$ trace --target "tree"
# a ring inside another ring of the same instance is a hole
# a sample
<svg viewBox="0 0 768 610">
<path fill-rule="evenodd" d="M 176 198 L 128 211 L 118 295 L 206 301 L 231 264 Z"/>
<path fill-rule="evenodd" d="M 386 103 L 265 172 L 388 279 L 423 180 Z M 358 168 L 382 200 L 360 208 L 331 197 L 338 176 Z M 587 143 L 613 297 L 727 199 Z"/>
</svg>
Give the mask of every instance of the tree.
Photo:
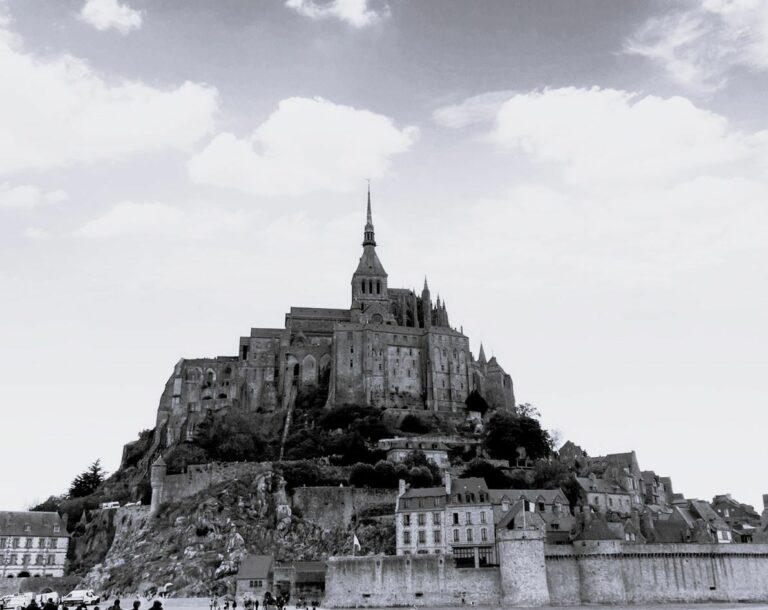
<svg viewBox="0 0 768 610">
<path fill-rule="evenodd" d="M 400 430 L 404 432 L 408 432 L 420 434 L 430 432 L 432 429 L 431 425 L 417 416 L 412 414 L 408 414 L 403 419 L 400 425 Z"/>
<path fill-rule="evenodd" d="M 352 467 L 350 475 L 350 484 L 359 487 L 369 487 L 371 486 L 375 476 L 375 470 L 372 465 L 364 463 L 357 463 Z"/>
<path fill-rule="evenodd" d="M 572 478 L 566 465 L 558 461 L 538 460 L 534 465 L 533 478 L 533 484 L 536 489 L 553 489 L 562 487 Z"/>
<path fill-rule="evenodd" d="M 68 494 L 72 498 L 84 497 L 93 494 L 105 478 L 105 473 L 101 467 L 99 458 L 91 464 L 87 470 L 75 477 L 70 486 Z"/>
<path fill-rule="evenodd" d="M 541 415 L 540 411 L 534 406 L 529 403 L 523 403 L 516 406 L 515 410 L 517 414 L 523 417 L 527 417 L 533 419 L 540 419 Z"/>
<path fill-rule="evenodd" d="M 33 512 L 58 512 L 60 508 L 62 503 L 66 498 L 63 496 L 59 496 L 51 495 L 43 502 L 37 505 L 30 508 L 29 510 Z"/>
<path fill-rule="evenodd" d="M 442 479 L 439 467 L 432 461 L 428 459 L 422 451 L 414 451 L 407 456 L 403 461 L 404 466 L 409 469 L 409 473 L 414 467 L 425 468 L 430 474 L 433 484 L 440 484 Z"/>
<path fill-rule="evenodd" d="M 374 473 L 375 483 L 377 487 L 389 489 L 398 488 L 398 479 L 394 465 L 390 462 L 386 460 L 379 460 L 374 467 Z"/>
<path fill-rule="evenodd" d="M 429 469 L 425 466 L 415 466 L 409 470 L 409 479 L 412 487 L 417 488 L 429 487 L 433 485 L 433 476 Z"/>
<path fill-rule="evenodd" d="M 536 459 L 548 457 L 552 451 L 551 440 L 547 431 L 542 429 L 540 424 L 536 419 L 503 411 L 497 411 L 491 418 L 488 423 L 484 444 L 486 449 L 493 458 L 509 460 L 511 464 L 515 464 L 518 457 L 518 449 L 523 449 L 529 458 Z"/>
<path fill-rule="evenodd" d="M 486 461 L 481 459 L 473 459 L 466 467 L 461 475 L 462 478 L 473 477 L 481 478 L 485 480 L 487 486 L 492 489 L 501 489 L 510 488 L 511 484 L 511 479 L 501 469 Z"/>
<path fill-rule="evenodd" d="M 184 443 L 173 448 L 164 458 L 167 465 L 167 472 L 170 474 L 177 474 L 183 472 L 188 465 L 193 464 L 202 464 L 210 462 L 210 458 L 207 452 L 200 447 L 191 443 Z"/>
<path fill-rule="evenodd" d="M 210 412 L 198 427 L 194 444 L 206 451 L 211 459 L 223 461 L 261 461 L 265 456 L 267 447 L 258 427 L 258 423 L 244 412 L 239 410 L 232 410 L 221 416 L 215 416 Z"/>
</svg>

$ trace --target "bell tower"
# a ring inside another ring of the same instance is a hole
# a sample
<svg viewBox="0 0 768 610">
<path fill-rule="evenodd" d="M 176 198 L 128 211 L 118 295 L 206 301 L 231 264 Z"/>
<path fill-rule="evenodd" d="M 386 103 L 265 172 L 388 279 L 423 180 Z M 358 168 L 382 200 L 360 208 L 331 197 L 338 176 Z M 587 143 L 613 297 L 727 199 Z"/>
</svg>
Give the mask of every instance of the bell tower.
<svg viewBox="0 0 768 610">
<path fill-rule="evenodd" d="M 372 219 L 370 187 L 369 185 L 367 203 L 367 217 L 364 230 L 363 251 L 357 269 L 353 275 L 351 284 L 353 304 L 358 303 L 364 311 L 373 304 L 388 305 L 387 280 L 387 274 L 377 255 L 374 227 Z"/>
</svg>

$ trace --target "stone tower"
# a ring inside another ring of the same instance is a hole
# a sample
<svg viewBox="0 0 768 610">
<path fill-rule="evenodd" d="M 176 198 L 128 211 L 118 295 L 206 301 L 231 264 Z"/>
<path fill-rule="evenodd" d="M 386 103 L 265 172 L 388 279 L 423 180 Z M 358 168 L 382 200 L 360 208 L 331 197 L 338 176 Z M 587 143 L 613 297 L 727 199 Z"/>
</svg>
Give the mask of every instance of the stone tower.
<svg viewBox="0 0 768 610">
<path fill-rule="evenodd" d="M 361 311 L 370 322 L 381 323 L 390 318 L 387 280 L 388 276 L 376 253 L 376 243 L 371 208 L 370 187 L 368 192 L 366 224 L 364 230 L 363 251 L 357 268 L 353 275 L 351 284 L 353 308 L 359 303 Z"/>
<path fill-rule="evenodd" d="M 152 491 L 150 513 L 150 517 L 154 517 L 158 512 L 163 499 L 163 494 L 167 468 L 166 464 L 160 455 L 151 466 L 151 471 L 150 480 Z"/>
</svg>

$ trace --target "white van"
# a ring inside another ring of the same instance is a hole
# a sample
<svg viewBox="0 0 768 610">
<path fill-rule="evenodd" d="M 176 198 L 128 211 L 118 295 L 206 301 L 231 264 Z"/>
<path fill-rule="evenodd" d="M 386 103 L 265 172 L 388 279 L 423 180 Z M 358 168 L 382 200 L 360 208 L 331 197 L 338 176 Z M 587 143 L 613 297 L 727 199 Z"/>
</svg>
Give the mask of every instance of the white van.
<svg viewBox="0 0 768 610">
<path fill-rule="evenodd" d="M 92 590 L 74 590 L 65 596 L 61 601 L 64 607 L 75 606 L 82 604 L 86 605 L 99 603 L 100 599 Z"/>
<path fill-rule="evenodd" d="M 121 504 L 117 501 L 112 501 L 110 502 L 103 502 L 100 504 L 100 508 L 103 509 L 112 509 L 119 508 Z"/>
</svg>

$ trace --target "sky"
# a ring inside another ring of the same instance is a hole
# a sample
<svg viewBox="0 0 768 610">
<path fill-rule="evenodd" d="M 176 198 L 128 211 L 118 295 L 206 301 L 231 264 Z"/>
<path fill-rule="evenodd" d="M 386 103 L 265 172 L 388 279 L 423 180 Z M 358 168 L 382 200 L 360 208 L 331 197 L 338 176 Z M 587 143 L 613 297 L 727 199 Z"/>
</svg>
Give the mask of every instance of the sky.
<svg viewBox="0 0 768 610">
<path fill-rule="evenodd" d="M 280 327 L 290 306 L 349 307 L 351 278 L 361 251 L 366 182 L 370 178 L 378 251 L 392 286 L 419 288 L 427 275 L 432 292 L 446 301 L 453 325 L 462 326 L 476 355 L 481 342 L 513 377 L 517 399 L 540 409 L 544 425 L 595 455 L 636 449 L 640 466 L 672 478 L 675 491 L 700 499 L 727 492 L 761 510 L 768 446 L 765 442 L 768 350 L 768 4 L 759 0 L 486 0 L 482 3 L 446 0 L 0 0 L 0 465 L 0 509 L 18 510 L 66 490 L 71 479 L 98 458 L 110 473 L 119 466 L 122 446 L 152 425 L 165 382 L 180 358 L 237 354 L 238 339 L 254 327 Z"/>
</svg>

